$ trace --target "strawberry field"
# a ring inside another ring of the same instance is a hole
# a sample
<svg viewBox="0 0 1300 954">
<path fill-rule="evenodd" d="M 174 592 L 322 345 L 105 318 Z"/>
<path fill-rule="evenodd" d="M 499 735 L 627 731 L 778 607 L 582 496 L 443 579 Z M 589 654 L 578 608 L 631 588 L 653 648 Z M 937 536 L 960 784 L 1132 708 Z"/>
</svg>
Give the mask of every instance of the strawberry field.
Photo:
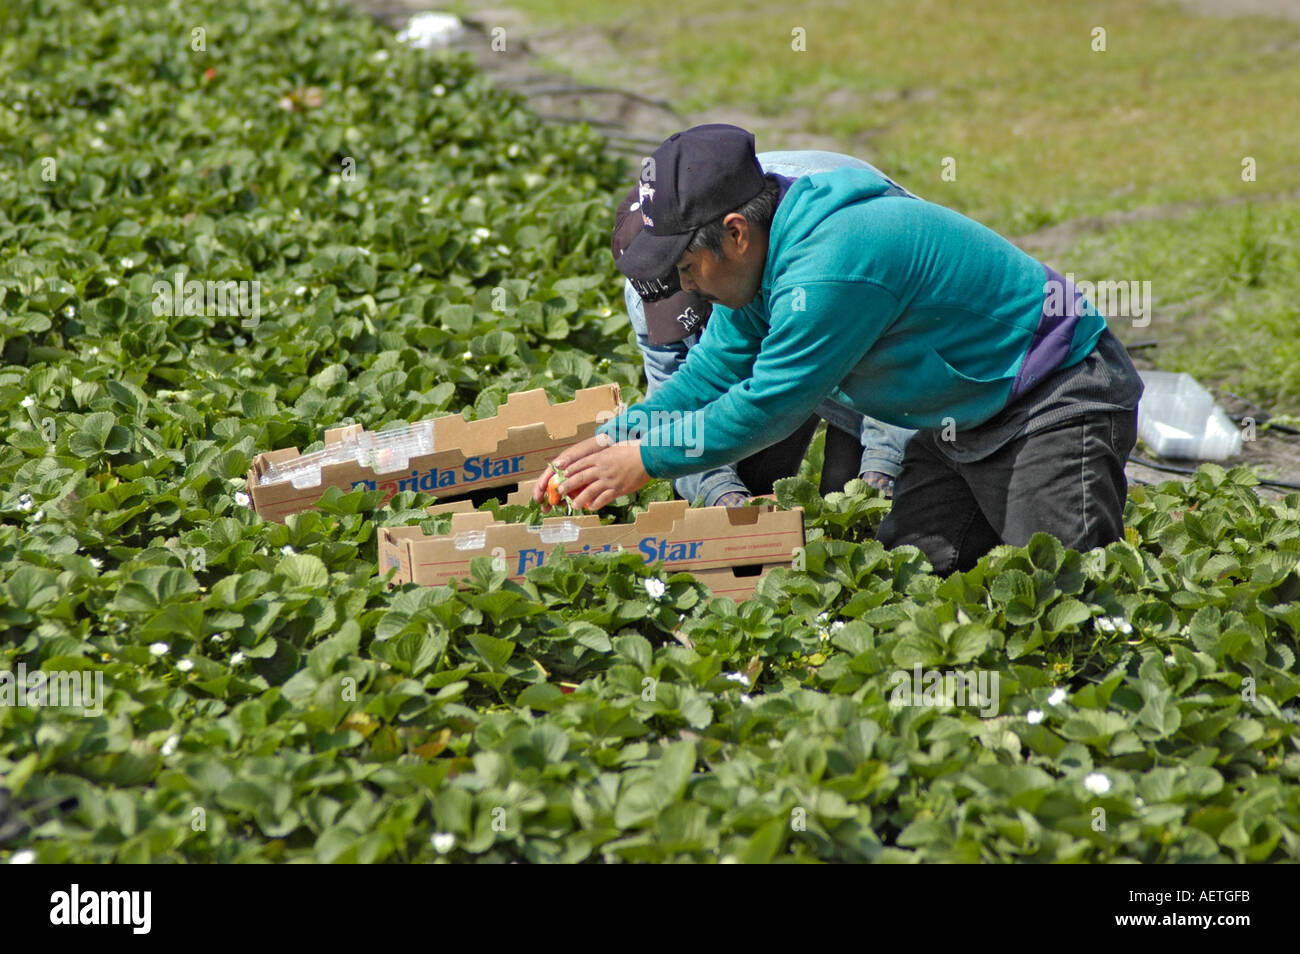
<svg viewBox="0 0 1300 954">
<path fill-rule="evenodd" d="M 428 495 L 327 491 L 319 509 L 267 524 L 246 505 L 245 474 L 259 450 L 320 447 L 323 428 L 352 421 L 370 428 L 448 413 L 490 416 L 508 393 L 543 386 L 555 401 L 605 381 L 639 395 L 642 371 L 607 242 L 615 201 L 633 177 L 586 127 L 544 125 L 518 97 L 496 90 L 466 59 L 411 51 L 370 20 L 327 3 L 273 0 L 120 5 L 94 0 L 0 0 L 0 403 L 5 439 L 0 455 L 0 671 L 102 674 L 101 710 L 0 704 L 0 859 L 48 862 L 433 861 L 1279 861 L 1300 859 L 1300 675 L 1300 497 L 1261 499 L 1249 471 L 1205 466 L 1190 484 L 1131 488 L 1125 541 L 1081 555 L 1042 535 L 1025 548 L 999 547 L 970 572 L 939 579 L 917 549 L 884 550 L 872 537 L 889 503 L 861 482 L 821 499 L 812 469 L 777 486 L 781 505 L 805 507 L 808 542 L 803 570 L 774 570 L 740 606 L 637 556 L 555 557 L 516 585 L 484 557 L 460 588 L 390 587 L 376 567 L 376 528 L 425 521 Z M 258 315 L 159 312 L 156 284 L 176 277 L 260 283 Z M 992 696 L 961 705 L 898 696 L 922 672 L 985 672 Z M 620 516 L 671 495 L 667 482 L 654 482 Z M 486 503 L 516 521 L 534 512 Z"/>
</svg>

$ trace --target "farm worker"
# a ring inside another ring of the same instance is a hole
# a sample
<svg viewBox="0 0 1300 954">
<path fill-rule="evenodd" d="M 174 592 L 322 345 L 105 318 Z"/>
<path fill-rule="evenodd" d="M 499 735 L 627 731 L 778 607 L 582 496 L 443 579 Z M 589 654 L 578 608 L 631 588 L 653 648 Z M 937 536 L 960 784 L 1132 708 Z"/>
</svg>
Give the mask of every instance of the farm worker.
<svg viewBox="0 0 1300 954">
<path fill-rule="evenodd" d="M 848 480 L 856 476 L 890 496 L 902 463 L 904 445 L 913 432 L 866 417 L 834 401 L 827 400 L 789 436 L 739 461 L 679 477 L 673 482 L 677 495 L 689 501 L 702 500 L 706 506 L 746 504 L 752 495 L 770 493 L 775 479 L 795 475 L 820 418 L 828 422 L 820 487 L 822 494 L 841 489 Z M 624 292 L 627 311 L 642 353 L 649 398 L 683 364 L 690 349 L 701 341 L 712 306 L 698 294 L 681 290 L 675 265 L 653 281 L 626 280 Z M 764 171 L 793 179 L 834 168 L 849 167 L 879 171 L 868 163 L 849 156 L 820 151 L 763 152 L 756 157 Z M 616 260 L 643 229 L 637 187 L 632 188 L 619 207 L 610 246 Z M 911 195 L 891 182 L 891 194 Z"/>
<path fill-rule="evenodd" d="M 762 173 L 750 132 L 716 123 L 674 134 L 645 162 L 640 189 L 644 229 L 617 261 L 624 275 L 648 281 L 676 263 L 682 287 L 715 304 L 708 333 L 676 374 L 648 399 L 602 425 L 596 436 L 561 453 L 555 463 L 567 474 L 560 490 L 582 507 L 594 510 L 658 477 L 674 477 L 744 456 L 797 428 L 820 402 L 832 397 L 884 422 L 919 430 L 908 443 L 893 502 L 877 536 L 887 546 L 916 545 L 940 575 L 969 568 L 999 542 L 1023 546 L 1036 531 L 1050 532 L 1068 547 L 1084 550 L 1121 538 L 1126 495 L 1125 464 L 1135 441 L 1141 380 L 1102 316 L 1064 277 L 973 220 L 925 200 L 889 194 L 889 182 L 870 170 L 843 168 L 790 180 Z M 682 433 L 698 434 L 697 448 L 683 447 Z"/>
</svg>

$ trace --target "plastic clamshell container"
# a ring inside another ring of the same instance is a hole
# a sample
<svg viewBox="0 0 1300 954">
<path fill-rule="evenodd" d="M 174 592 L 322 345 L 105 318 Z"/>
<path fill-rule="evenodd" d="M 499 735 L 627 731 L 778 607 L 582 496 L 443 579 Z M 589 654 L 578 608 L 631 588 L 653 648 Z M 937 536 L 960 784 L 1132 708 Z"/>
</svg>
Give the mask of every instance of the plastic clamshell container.
<svg viewBox="0 0 1300 954">
<path fill-rule="evenodd" d="M 1241 453 L 1242 435 L 1222 409 L 1217 406 L 1211 393 L 1186 373 L 1142 371 L 1145 388 L 1139 406 L 1138 433 L 1157 455 L 1165 458 L 1221 461 Z"/>
</svg>

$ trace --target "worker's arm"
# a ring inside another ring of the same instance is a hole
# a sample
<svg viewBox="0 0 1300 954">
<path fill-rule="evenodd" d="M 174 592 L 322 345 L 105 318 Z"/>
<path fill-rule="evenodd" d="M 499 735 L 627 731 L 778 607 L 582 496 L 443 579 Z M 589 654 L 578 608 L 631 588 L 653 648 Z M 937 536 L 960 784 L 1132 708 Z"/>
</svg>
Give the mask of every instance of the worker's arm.
<svg viewBox="0 0 1300 954">
<path fill-rule="evenodd" d="M 735 380 L 736 364 L 714 359 L 714 355 L 739 357 L 754 341 L 752 326 L 732 321 L 720 327 L 717 342 L 709 342 L 713 353 L 702 357 L 694 370 L 700 375 L 730 371 L 728 390 L 694 413 L 695 444 L 683 446 L 682 436 L 693 431 L 670 420 L 640 435 L 642 464 L 648 475 L 670 477 L 725 461 L 740 459 L 790 434 L 844 380 L 898 314 L 899 304 L 892 294 L 874 281 L 858 279 L 779 284 L 773 288 L 769 302 L 771 324 L 746 378 Z M 692 371 L 693 353 L 681 371 Z"/>
</svg>

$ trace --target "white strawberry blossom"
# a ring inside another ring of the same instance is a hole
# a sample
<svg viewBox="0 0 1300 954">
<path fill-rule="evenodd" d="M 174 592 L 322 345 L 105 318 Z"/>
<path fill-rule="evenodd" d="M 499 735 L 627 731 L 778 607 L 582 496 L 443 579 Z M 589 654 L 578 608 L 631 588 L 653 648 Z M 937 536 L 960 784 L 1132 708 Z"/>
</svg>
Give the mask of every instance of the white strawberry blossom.
<svg viewBox="0 0 1300 954">
<path fill-rule="evenodd" d="M 184 672 L 188 672 L 192 670 L 194 666 L 193 661 L 188 659 L 180 659 L 176 665 L 178 670 Z"/>
<path fill-rule="evenodd" d="M 232 666 L 237 666 L 243 662 L 245 658 L 245 654 L 241 651 L 238 651 L 231 656 L 230 661 Z"/>
<path fill-rule="evenodd" d="M 159 641 L 151 644 L 149 648 L 152 655 L 157 656 L 165 655 L 169 651 L 170 647 L 168 643 Z"/>
<path fill-rule="evenodd" d="M 12 864 L 30 864 L 34 862 L 36 858 L 36 854 L 33 850 L 25 849 L 14 853 L 11 857 L 9 863 Z"/>
<path fill-rule="evenodd" d="M 1062 688 L 1057 687 L 1048 697 L 1047 702 L 1050 705 L 1059 705 L 1066 699 L 1066 691 Z"/>
<path fill-rule="evenodd" d="M 30 511 L 34 505 L 34 501 L 30 493 L 24 493 L 19 497 L 18 506 L 22 511 Z"/>
<path fill-rule="evenodd" d="M 32 396 L 28 395 L 23 400 L 20 405 L 24 408 L 29 408 L 35 405 L 36 401 Z"/>
<path fill-rule="evenodd" d="M 447 854 L 455 847 L 456 837 L 453 833 L 442 832 L 438 832 L 431 836 L 431 846 L 440 854 Z"/>
<path fill-rule="evenodd" d="M 1106 633 L 1111 633 L 1120 632 L 1127 635 L 1132 633 L 1132 627 L 1130 623 L 1122 617 L 1098 617 L 1096 621 L 1096 625 L 1099 630 Z"/>
<path fill-rule="evenodd" d="M 725 674 L 725 678 L 730 681 L 736 682 L 747 688 L 751 687 L 751 679 L 743 673 L 737 672 Z"/>
<path fill-rule="evenodd" d="M 1026 714 L 1026 720 L 1031 724 L 1037 724 L 1043 722 L 1044 714 L 1042 710 L 1034 709 L 1028 711 Z"/>
<path fill-rule="evenodd" d="M 1084 780 L 1084 785 L 1087 790 L 1095 794 L 1105 794 L 1111 789 L 1111 783 L 1108 777 L 1099 772 L 1095 772 L 1088 775 Z"/>
<path fill-rule="evenodd" d="M 816 621 L 819 625 L 817 629 L 819 640 L 824 641 L 828 641 L 836 633 L 843 629 L 845 623 L 841 620 L 829 621 L 829 613 L 823 612 L 817 616 Z"/>
<path fill-rule="evenodd" d="M 161 753 L 164 757 L 170 757 L 177 749 L 179 742 L 179 737 L 176 735 L 171 735 L 164 742 L 160 749 Z"/>
<path fill-rule="evenodd" d="M 664 582 L 656 578 L 647 578 L 644 582 L 644 587 L 647 593 L 652 599 L 659 600 L 664 596 L 666 589 Z"/>
<path fill-rule="evenodd" d="M 247 507 L 250 503 L 250 499 L 249 495 L 241 491 L 235 493 L 234 498 L 236 504 L 243 507 Z"/>
</svg>

